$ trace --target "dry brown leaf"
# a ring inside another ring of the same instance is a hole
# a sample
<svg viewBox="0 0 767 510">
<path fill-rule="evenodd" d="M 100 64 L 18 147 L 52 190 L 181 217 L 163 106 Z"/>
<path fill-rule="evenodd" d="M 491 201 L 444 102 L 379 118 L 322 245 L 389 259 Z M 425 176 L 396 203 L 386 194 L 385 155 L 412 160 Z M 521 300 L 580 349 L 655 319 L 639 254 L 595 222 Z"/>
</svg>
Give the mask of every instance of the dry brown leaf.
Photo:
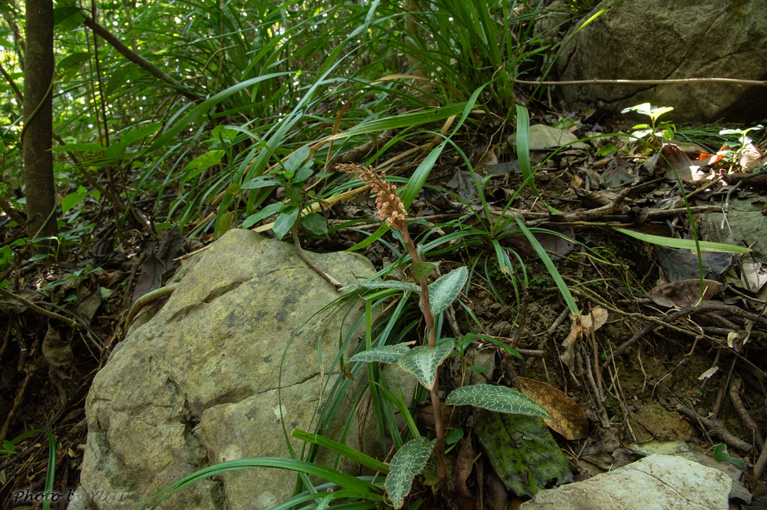
<svg viewBox="0 0 767 510">
<path fill-rule="evenodd" d="M 73 352 L 70 345 L 62 341 L 60 333 L 49 324 L 47 331 L 42 344 L 42 353 L 52 372 L 53 372 L 62 379 L 71 379 L 67 373 L 71 367 L 74 359 Z"/>
<path fill-rule="evenodd" d="M 469 436 L 464 441 L 457 458 L 454 473 L 454 479 L 460 504 L 460 508 L 468 510 L 474 510 L 475 506 L 475 501 L 474 496 L 469 490 L 465 482 L 471 474 L 474 464 L 474 451 L 471 437 Z"/>
<path fill-rule="evenodd" d="M 574 371 L 574 361 L 575 359 L 574 348 L 577 341 L 582 336 L 583 330 L 577 316 L 571 316 L 571 329 L 567 337 L 563 340 L 562 345 L 563 351 L 560 357 L 562 361 L 568 368 L 571 372 Z"/>
<path fill-rule="evenodd" d="M 582 439 L 588 436 L 589 431 L 587 418 L 584 412 L 575 401 L 570 398 L 563 392 L 549 384 L 531 379 L 518 377 L 519 387 L 522 393 L 532 398 L 549 412 L 551 419 L 544 419 L 547 426 L 567 439 L 572 440 Z"/>
<path fill-rule="evenodd" d="M 648 297 L 659 306 L 685 308 L 691 306 L 701 299 L 701 281 L 698 279 L 689 279 L 656 286 L 648 293 Z M 703 299 L 709 299 L 718 293 L 722 285 L 720 282 L 712 280 L 703 280 Z"/>
<path fill-rule="evenodd" d="M 590 335 L 594 332 L 602 327 L 606 322 L 608 318 L 608 311 L 605 309 L 600 307 L 596 307 L 588 314 L 580 316 L 580 322 L 584 334 Z"/>
</svg>

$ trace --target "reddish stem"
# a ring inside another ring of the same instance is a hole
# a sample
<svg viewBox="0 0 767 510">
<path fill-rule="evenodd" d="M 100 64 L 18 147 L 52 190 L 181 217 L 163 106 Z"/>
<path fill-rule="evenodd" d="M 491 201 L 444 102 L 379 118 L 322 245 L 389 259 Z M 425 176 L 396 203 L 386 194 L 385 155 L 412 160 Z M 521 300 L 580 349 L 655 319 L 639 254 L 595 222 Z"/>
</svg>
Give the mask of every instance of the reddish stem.
<svg viewBox="0 0 767 510">
<path fill-rule="evenodd" d="M 430 397 L 432 405 L 435 423 L 435 430 L 437 438 L 435 449 L 437 460 L 437 467 L 441 485 L 445 494 L 448 494 L 447 476 L 445 456 L 445 440 L 444 419 L 439 392 L 439 378 L 438 372 L 430 390 Z M 427 341 L 430 348 L 436 348 L 436 334 L 435 321 L 430 307 L 428 283 L 428 279 L 424 276 L 416 279 L 421 289 L 419 295 L 422 313 L 425 321 Z M 415 245 L 410 236 L 405 221 L 398 221 L 395 226 L 402 236 L 404 244 L 414 264 L 426 261 L 419 255 Z"/>
</svg>

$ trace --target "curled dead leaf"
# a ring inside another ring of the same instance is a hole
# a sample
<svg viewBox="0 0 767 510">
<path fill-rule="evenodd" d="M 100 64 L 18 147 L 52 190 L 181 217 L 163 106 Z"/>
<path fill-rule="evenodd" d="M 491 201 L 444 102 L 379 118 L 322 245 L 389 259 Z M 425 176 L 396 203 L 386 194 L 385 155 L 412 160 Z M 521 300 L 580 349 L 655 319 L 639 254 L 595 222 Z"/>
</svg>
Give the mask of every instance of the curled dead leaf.
<svg viewBox="0 0 767 510">
<path fill-rule="evenodd" d="M 549 384 L 531 379 L 518 377 L 519 388 L 522 393 L 532 398 L 549 412 L 552 418 L 543 420 L 547 426 L 567 439 L 572 440 L 582 439 L 588 436 L 589 429 L 587 417 L 579 405 L 563 392 Z"/>
<path fill-rule="evenodd" d="M 698 301 L 702 299 L 709 299 L 718 293 L 722 285 L 720 282 L 712 280 L 703 280 L 703 292 L 701 292 L 701 280 L 697 279 L 687 279 L 656 286 L 648 293 L 648 297 L 659 306 L 669 307 L 686 308 L 693 305 Z"/>
</svg>

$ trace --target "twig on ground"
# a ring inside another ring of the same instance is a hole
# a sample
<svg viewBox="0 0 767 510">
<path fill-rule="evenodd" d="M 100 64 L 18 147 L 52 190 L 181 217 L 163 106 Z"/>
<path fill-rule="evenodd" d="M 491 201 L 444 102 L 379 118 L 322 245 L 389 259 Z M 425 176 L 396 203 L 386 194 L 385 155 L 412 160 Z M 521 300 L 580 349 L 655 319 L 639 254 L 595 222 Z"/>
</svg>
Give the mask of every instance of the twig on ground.
<svg viewBox="0 0 767 510">
<path fill-rule="evenodd" d="M 764 442 L 758 426 L 746 409 L 740 397 L 739 392 L 742 386 L 742 379 L 736 375 L 732 380 L 729 389 L 730 400 L 741 418 L 751 430 L 753 438 L 758 448 L 762 449 L 764 446 Z"/>
<path fill-rule="evenodd" d="M 12 418 L 22 402 L 28 384 L 32 376 L 36 371 L 33 364 L 33 367 L 25 370 L 26 374 L 18 390 L 14 399 L 13 405 L 7 416 L 0 432 L 0 445 L 7 437 L 8 429 L 12 421 Z"/>
<path fill-rule="evenodd" d="M 590 360 L 588 355 L 582 355 L 579 351 L 576 355 L 576 361 L 581 375 L 585 375 L 594 394 L 594 401 L 602 427 L 608 428 L 610 424 L 608 415 L 603 403 L 603 397 L 593 377 Z M 585 361 L 586 368 L 584 368 L 584 359 Z"/>
<path fill-rule="evenodd" d="M 70 327 L 76 329 L 80 327 L 80 324 L 75 320 L 67 318 L 53 312 L 46 310 L 22 297 L 18 296 L 7 290 L 1 287 L 0 288 L 0 295 L 1 295 L 19 302 L 34 311 L 50 318 L 62 321 Z"/>
<path fill-rule="evenodd" d="M 294 226 L 292 230 L 292 236 L 294 240 L 294 245 L 299 256 L 306 264 L 320 276 L 334 286 L 338 293 L 344 286 L 327 273 L 308 257 L 301 246 L 299 236 L 298 238 L 297 230 Z"/>
<path fill-rule="evenodd" d="M 651 320 L 654 324 L 648 324 L 640 330 L 628 340 L 618 347 L 614 352 L 602 365 L 603 369 L 607 367 L 611 361 L 613 357 L 621 355 L 626 350 L 642 338 L 652 330 L 659 326 L 670 327 L 672 322 L 684 317 L 704 312 L 722 312 L 755 321 L 759 319 L 767 326 L 767 318 L 761 317 L 756 314 L 749 312 L 738 307 L 715 301 L 704 300 L 696 306 L 691 306 L 668 315 L 660 319 L 653 317 L 645 316 L 646 319 Z"/>
<path fill-rule="evenodd" d="M 683 415 L 704 425 L 710 432 L 713 435 L 724 441 L 727 445 L 744 452 L 750 451 L 754 446 L 738 438 L 728 431 L 721 421 L 704 417 L 693 410 L 678 403 L 675 410 Z"/>
<path fill-rule="evenodd" d="M 760 454 L 754 466 L 753 471 L 754 480 L 759 480 L 761 477 L 767 464 L 767 444 L 762 449 Z"/>
</svg>

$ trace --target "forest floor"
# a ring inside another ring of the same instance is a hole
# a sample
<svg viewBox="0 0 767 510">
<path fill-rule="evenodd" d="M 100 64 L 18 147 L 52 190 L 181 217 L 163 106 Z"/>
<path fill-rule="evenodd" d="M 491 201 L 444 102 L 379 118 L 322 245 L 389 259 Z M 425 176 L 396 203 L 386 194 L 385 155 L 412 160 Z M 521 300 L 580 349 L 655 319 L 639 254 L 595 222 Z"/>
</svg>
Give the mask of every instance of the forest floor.
<svg viewBox="0 0 767 510">
<path fill-rule="evenodd" d="M 755 216 L 736 216 L 733 204 L 746 204 L 759 213 L 767 204 L 764 183 L 746 179 L 739 158 L 713 163 L 703 152 L 716 153 L 719 147 L 671 147 L 659 158 L 643 144 L 626 138 L 608 137 L 554 152 L 561 142 L 540 142 L 531 135 L 532 167 L 544 162 L 534 178 L 540 197 L 525 187 L 506 212 L 504 206 L 524 181 L 508 137 L 514 130 L 495 120 L 482 132 L 458 141 L 481 179 L 491 216 L 511 214 L 524 218 L 528 227 L 549 231 L 535 233 L 576 300 L 581 315 L 571 315 L 548 269 L 523 235 L 502 237 L 501 246 L 519 255 L 512 260 L 514 273 L 499 265 L 491 241 L 445 255 L 448 266 L 453 259 L 475 268 L 475 284 L 462 301 L 474 316 L 459 313 L 454 325 L 461 331 L 476 330 L 501 340 L 526 355 L 520 363 L 499 351 L 490 361 L 493 378 L 516 386 L 531 378 L 562 391 L 583 415 L 558 417 L 558 439 L 576 481 L 624 465 L 650 449 L 686 448 L 713 458 L 715 445 L 725 443 L 730 456 L 746 463 L 739 480 L 759 500 L 767 490 L 759 479 L 759 455 L 767 461 L 763 436 L 767 419 L 767 317 L 763 317 L 765 298 L 764 243 L 745 255 L 704 252 L 700 261 L 695 250 L 664 247 L 614 229 L 623 227 L 646 236 L 728 242 L 747 247 L 764 239 L 713 238 L 712 224 L 727 224 L 733 233 L 742 232 Z M 110 212 L 96 204 L 90 214 L 96 225 L 92 243 L 71 247 L 54 269 L 26 261 L 11 268 L 9 289 L 27 303 L 4 297 L 0 314 L 0 441 L 0 505 L 4 508 L 39 508 L 50 454 L 44 434 L 16 443 L 12 439 L 34 429 L 49 431 L 55 439 L 55 490 L 62 498 L 52 508 L 66 508 L 67 491 L 77 488 L 86 438 L 85 400 L 92 380 L 122 336 L 124 321 L 139 288 L 159 287 L 172 273 L 165 262 L 200 245 L 177 236 L 164 244 L 136 229 L 115 230 Z M 424 190 L 408 212 L 415 233 L 466 213 L 467 205 L 482 209 L 471 176 L 461 157 L 447 151 L 435 166 L 428 182 L 441 189 Z M 564 127 L 580 138 L 614 132 L 630 133 L 630 123 L 615 124 L 591 114 Z M 325 212 L 329 221 L 374 216 L 373 198 L 362 194 Z M 339 231 L 329 238 L 305 238 L 303 248 L 315 251 L 344 250 L 360 241 L 357 233 Z M 375 243 L 362 252 L 380 268 L 392 257 L 383 243 Z M 507 497 L 485 486 L 489 508 L 504 508 Z M 149 284 L 139 271 L 153 258 L 159 261 Z M 3 228 L 2 244 L 25 235 L 19 229 Z M 532 123 L 552 125 L 563 119 L 541 112 Z M 77 323 L 75 327 L 29 306 L 30 302 Z M 486 225 L 485 212 L 465 221 Z M 684 195 L 673 170 L 684 180 Z"/>
</svg>

